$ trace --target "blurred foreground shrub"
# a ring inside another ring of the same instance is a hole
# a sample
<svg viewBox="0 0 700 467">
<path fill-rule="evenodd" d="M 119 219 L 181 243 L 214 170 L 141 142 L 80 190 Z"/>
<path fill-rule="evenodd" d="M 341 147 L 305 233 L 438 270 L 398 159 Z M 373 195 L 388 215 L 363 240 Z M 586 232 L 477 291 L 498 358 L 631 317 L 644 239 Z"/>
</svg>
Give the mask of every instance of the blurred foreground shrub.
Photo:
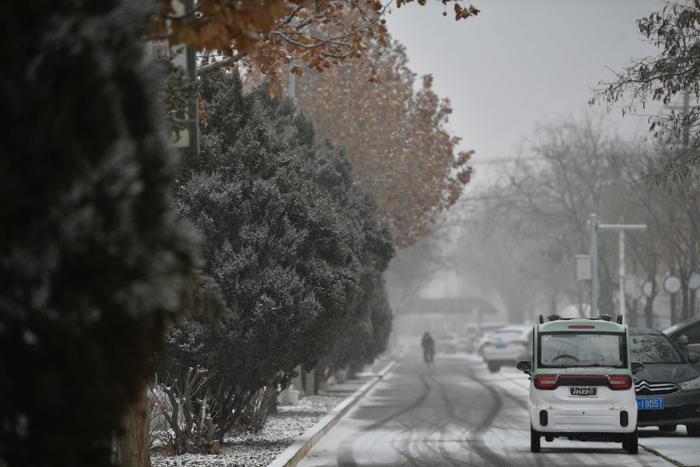
<svg viewBox="0 0 700 467">
<path fill-rule="evenodd" d="M 0 22 L 5 56 L 0 72 L 0 102 L 11 123 L 6 129 L 0 162 L 0 328 L 0 466 L 110 466 L 113 439 L 125 410 L 143 388 L 149 357 L 158 346 L 170 315 L 178 304 L 180 276 L 190 262 L 190 249 L 181 229 L 169 217 L 169 193 L 175 166 L 153 102 L 158 93 L 150 85 L 159 81 L 143 60 L 142 23 L 147 13 L 118 1 L 57 0 L 49 2 L 9 2 Z"/>
</svg>

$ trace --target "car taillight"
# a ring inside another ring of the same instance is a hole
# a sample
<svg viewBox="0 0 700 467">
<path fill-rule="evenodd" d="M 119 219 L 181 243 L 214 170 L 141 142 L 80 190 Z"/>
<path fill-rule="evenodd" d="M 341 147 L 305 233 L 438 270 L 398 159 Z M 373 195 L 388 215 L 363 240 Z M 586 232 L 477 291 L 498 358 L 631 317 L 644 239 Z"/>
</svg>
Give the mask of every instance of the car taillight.
<svg viewBox="0 0 700 467">
<path fill-rule="evenodd" d="M 557 383 L 558 375 L 537 375 L 534 380 L 534 385 L 536 389 L 543 390 L 551 390 L 556 389 Z"/>
<path fill-rule="evenodd" d="M 612 390 L 629 390 L 632 386 L 632 378 L 627 375 L 610 375 L 608 377 L 609 385 Z"/>
</svg>

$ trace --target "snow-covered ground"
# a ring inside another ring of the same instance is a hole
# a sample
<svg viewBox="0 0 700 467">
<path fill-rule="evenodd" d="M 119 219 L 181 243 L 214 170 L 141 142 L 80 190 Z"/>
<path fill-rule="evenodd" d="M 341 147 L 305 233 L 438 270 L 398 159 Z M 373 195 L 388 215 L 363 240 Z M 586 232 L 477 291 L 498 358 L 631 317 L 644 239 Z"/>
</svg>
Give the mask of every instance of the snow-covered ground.
<svg viewBox="0 0 700 467">
<path fill-rule="evenodd" d="M 333 408 L 370 379 L 370 374 L 360 375 L 356 379 L 347 381 L 317 395 L 301 398 L 298 406 L 281 406 L 276 414 L 271 414 L 264 428 L 260 433 L 248 433 L 226 438 L 220 453 L 215 455 L 195 454 L 187 454 L 179 456 L 168 456 L 156 452 L 151 455 L 152 467 L 257 467 L 267 466 L 299 436 L 314 425 Z"/>
<path fill-rule="evenodd" d="M 660 456 L 678 465 L 691 466 L 700 466 L 700 439 L 688 437 L 684 426 L 679 426 L 675 433 L 661 433 L 655 428 L 650 428 L 640 429 L 640 445 Z"/>
</svg>

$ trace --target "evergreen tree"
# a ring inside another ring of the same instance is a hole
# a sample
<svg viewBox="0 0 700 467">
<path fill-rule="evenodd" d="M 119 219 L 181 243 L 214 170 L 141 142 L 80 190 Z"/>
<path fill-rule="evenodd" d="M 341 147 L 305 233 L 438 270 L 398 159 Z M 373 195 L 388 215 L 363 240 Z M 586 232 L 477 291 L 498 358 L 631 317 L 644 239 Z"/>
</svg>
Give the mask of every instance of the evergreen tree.
<svg viewBox="0 0 700 467">
<path fill-rule="evenodd" d="M 159 92 L 148 84 L 159 81 L 143 60 L 142 24 L 148 13 L 115 0 L 98 2 L 56 0 L 51 2 L 9 2 L 0 22 L 4 37 L 4 63 L 0 71 L 0 101 L 13 126 L 5 135 L 0 167 L 1 227 L 0 255 L 0 466 L 111 466 L 112 441 L 126 407 L 143 388 L 149 356 L 157 347 L 170 315 L 178 304 L 178 282 L 192 255 L 182 231 L 169 217 L 169 194 L 175 163 L 160 127 L 154 101 Z"/>
<path fill-rule="evenodd" d="M 217 282 L 227 308 L 212 319 L 204 319 L 209 332 L 200 338 L 208 343 L 194 359 L 215 371 L 215 387 L 220 388 L 217 423 L 219 439 L 234 426 L 241 423 L 247 407 L 264 387 L 275 384 L 281 373 L 290 372 L 300 363 L 311 363 L 330 348 L 359 282 L 362 239 L 333 195 L 316 184 L 315 143 L 309 122 L 296 114 L 290 102 L 271 99 L 264 91 L 244 95 L 239 76 L 220 73 L 202 82 L 202 95 L 207 105 L 208 125 L 203 129 L 201 156 L 188 161 L 178 189 L 179 210 L 200 230 L 204 238 L 204 274 Z"/>
<path fill-rule="evenodd" d="M 328 352 L 355 319 L 365 320 L 373 313 L 362 296 L 376 292 L 377 280 L 394 253 L 388 227 L 379 221 L 374 201 L 353 180 L 350 163 L 342 150 L 327 142 L 318 143 L 312 123 L 297 111 L 291 101 L 271 98 L 263 87 L 246 94 L 238 74 L 215 73 L 201 82 L 202 95 L 206 103 L 207 123 L 202 129 L 202 149 L 199 157 L 189 158 L 180 179 L 177 194 L 179 212 L 193 223 L 204 238 L 202 276 L 207 278 L 210 290 L 218 290 L 223 304 L 206 313 L 201 303 L 191 303 L 187 319 L 170 331 L 168 351 L 158 358 L 162 378 L 174 378 L 190 367 L 202 366 L 212 371 L 209 384 L 216 397 L 214 416 L 220 441 L 229 429 L 250 427 L 250 407 L 259 407 L 262 391 L 275 387 L 282 377 L 301 364 L 311 368 Z M 370 338 L 362 348 L 363 359 L 372 352 L 369 347 L 382 347 Z M 385 314 L 378 321 L 390 323 Z"/>
</svg>

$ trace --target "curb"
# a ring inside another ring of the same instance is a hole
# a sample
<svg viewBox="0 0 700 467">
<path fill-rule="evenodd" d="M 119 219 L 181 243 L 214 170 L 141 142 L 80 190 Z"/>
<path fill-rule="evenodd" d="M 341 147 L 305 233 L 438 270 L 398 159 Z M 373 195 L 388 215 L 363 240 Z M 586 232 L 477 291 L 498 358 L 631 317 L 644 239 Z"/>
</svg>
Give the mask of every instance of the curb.
<svg viewBox="0 0 700 467">
<path fill-rule="evenodd" d="M 295 467 L 321 438 L 330 431 L 351 408 L 377 383 L 388 373 L 391 371 L 398 362 L 393 360 L 367 382 L 339 404 L 335 407 L 318 422 L 297 439 L 284 451 L 273 460 L 268 467 Z"/>
<path fill-rule="evenodd" d="M 659 457 L 672 464 L 679 467 L 686 467 L 686 464 L 683 463 L 663 454 L 657 450 L 646 446 L 640 443 L 639 442 L 639 446 L 645 450 L 658 457 Z"/>
</svg>

